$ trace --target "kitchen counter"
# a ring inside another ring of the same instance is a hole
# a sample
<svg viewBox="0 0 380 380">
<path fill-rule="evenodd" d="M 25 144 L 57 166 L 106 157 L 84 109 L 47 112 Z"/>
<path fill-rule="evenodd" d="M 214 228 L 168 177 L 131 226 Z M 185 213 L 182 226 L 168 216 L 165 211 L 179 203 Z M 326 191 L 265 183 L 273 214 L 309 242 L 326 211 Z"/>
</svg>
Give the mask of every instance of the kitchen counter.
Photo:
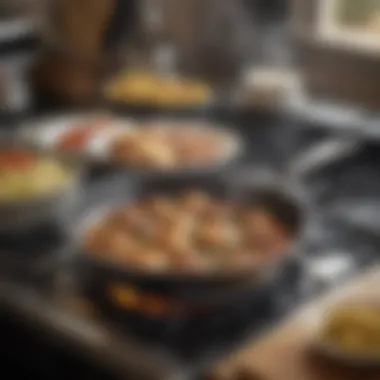
<svg viewBox="0 0 380 380">
<path fill-rule="evenodd" d="M 125 326 L 116 325 L 100 316 L 95 308 L 82 299 L 75 272 L 68 268 L 60 267 L 56 270 L 40 271 L 41 264 L 54 262 L 54 253 L 60 249 L 66 238 L 59 232 L 43 230 L 23 239 L 0 238 L 1 263 L 0 284 L 0 304 L 2 314 L 12 316 L 20 325 L 39 332 L 64 351 L 72 353 L 89 361 L 98 363 L 117 375 L 125 377 L 155 379 L 180 379 L 198 375 L 213 361 L 219 359 L 221 355 L 232 350 L 248 337 L 259 335 L 279 321 L 300 304 L 355 274 L 379 261 L 378 252 L 380 241 L 374 234 L 347 225 L 340 217 L 315 212 L 311 215 L 312 227 L 307 232 L 307 241 L 303 249 L 305 260 L 290 263 L 276 284 L 275 296 L 266 303 L 260 311 L 253 310 L 250 296 L 236 305 L 231 305 L 229 312 L 210 318 L 200 325 L 167 325 L 165 331 L 152 324 L 142 324 L 137 320 L 126 321 Z M 313 143 L 326 137 L 323 133 L 308 130 L 298 126 L 265 120 L 234 120 L 250 142 L 249 153 L 245 165 L 267 166 L 276 169 L 284 168 L 294 155 Z M 351 263 L 350 271 L 339 277 L 325 282 L 312 279 L 309 264 L 320 257 L 327 257 L 338 253 Z M 340 196 L 328 178 L 328 186 L 324 185 L 324 198 Z M 307 184 L 310 193 L 318 194 L 321 177 Z"/>
</svg>

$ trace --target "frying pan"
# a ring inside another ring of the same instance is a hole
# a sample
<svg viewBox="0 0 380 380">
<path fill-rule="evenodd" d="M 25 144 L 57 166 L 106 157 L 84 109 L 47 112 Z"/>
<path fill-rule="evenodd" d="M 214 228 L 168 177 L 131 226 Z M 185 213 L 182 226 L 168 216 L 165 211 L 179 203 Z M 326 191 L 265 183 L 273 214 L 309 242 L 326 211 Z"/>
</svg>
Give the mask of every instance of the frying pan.
<svg viewBox="0 0 380 380">
<path fill-rule="evenodd" d="M 105 179 L 94 190 L 86 205 L 79 210 L 75 219 L 70 223 L 74 254 L 72 259 L 78 267 L 84 282 L 91 295 L 105 293 L 110 284 L 132 287 L 148 293 L 197 304 L 221 304 L 256 287 L 261 289 L 275 279 L 276 270 L 281 269 L 282 263 L 294 255 L 296 250 L 291 249 L 280 255 L 281 258 L 262 267 L 223 270 L 215 273 L 192 273 L 174 272 L 156 273 L 124 267 L 95 257 L 83 249 L 81 243 L 85 230 L 108 210 L 126 202 L 132 202 L 143 196 L 158 194 L 175 194 L 189 188 L 205 191 L 215 197 L 239 201 L 249 205 L 260 205 L 266 209 L 287 228 L 293 247 L 299 241 L 304 223 L 304 209 L 301 199 L 286 190 L 286 184 L 258 180 L 255 184 L 251 181 L 249 185 L 242 185 L 233 177 L 226 174 L 208 176 L 194 175 L 165 178 L 148 178 L 133 182 L 125 176 L 120 175 Z"/>
</svg>

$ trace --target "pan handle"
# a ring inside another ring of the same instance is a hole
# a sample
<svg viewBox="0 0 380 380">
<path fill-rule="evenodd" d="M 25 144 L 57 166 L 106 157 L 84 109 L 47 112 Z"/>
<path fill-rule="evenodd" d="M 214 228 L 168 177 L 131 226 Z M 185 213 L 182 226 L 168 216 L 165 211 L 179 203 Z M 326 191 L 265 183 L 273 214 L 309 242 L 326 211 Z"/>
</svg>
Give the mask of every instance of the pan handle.
<svg viewBox="0 0 380 380">
<path fill-rule="evenodd" d="M 313 223 L 316 213 L 320 208 L 314 195 L 310 193 L 307 188 L 307 180 L 309 176 L 331 165 L 343 160 L 350 158 L 360 147 L 361 143 L 359 140 L 347 139 L 337 137 L 328 139 L 313 145 L 293 158 L 288 165 L 284 173 L 284 182 L 288 184 L 291 188 L 296 189 L 303 202 L 303 204 L 308 214 L 308 221 L 306 230 L 313 229 Z"/>
<path fill-rule="evenodd" d="M 235 183 L 247 185 L 268 184 L 285 185 L 291 188 L 301 186 L 308 176 L 332 164 L 348 158 L 356 152 L 361 147 L 361 141 L 352 139 L 332 138 L 315 144 L 298 154 L 287 164 L 283 170 L 275 170 L 269 167 L 254 167 L 250 166 L 242 167 L 232 174 Z"/>
<path fill-rule="evenodd" d="M 287 167 L 285 174 L 287 178 L 298 183 L 302 183 L 305 177 L 329 165 L 341 160 L 347 159 L 360 148 L 360 141 L 351 139 L 333 138 L 316 144 L 297 155 L 291 161 Z"/>
</svg>

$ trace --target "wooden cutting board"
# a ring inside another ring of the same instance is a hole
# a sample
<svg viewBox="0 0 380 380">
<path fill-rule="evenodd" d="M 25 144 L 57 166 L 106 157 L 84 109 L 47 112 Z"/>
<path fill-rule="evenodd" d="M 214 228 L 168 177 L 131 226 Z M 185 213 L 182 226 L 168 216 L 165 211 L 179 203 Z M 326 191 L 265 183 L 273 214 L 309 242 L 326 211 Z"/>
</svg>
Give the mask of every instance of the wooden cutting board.
<svg viewBox="0 0 380 380">
<path fill-rule="evenodd" d="M 219 366 L 210 378 L 221 380 L 332 380 L 380 380 L 380 369 L 376 370 L 347 368 L 342 365 L 317 356 L 311 349 L 311 338 L 313 330 L 321 313 L 336 302 L 347 298 L 364 296 L 372 298 L 375 294 L 380 300 L 380 268 L 377 268 L 354 280 L 343 288 L 315 301 L 290 317 L 283 325 L 269 333 L 260 340 L 245 347 Z"/>
</svg>

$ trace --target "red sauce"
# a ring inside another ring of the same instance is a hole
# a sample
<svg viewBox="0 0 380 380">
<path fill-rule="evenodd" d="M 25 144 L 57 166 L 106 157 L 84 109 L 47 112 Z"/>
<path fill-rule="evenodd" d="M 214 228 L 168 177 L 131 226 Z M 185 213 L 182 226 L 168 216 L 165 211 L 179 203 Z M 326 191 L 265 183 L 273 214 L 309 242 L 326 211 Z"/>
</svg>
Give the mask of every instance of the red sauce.
<svg viewBox="0 0 380 380">
<path fill-rule="evenodd" d="M 9 149 L 0 151 L 0 170 L 10 169 L 11 170 L 25 170 L 29 169 L 34 162 L 35 162 L 36 158 L 34 154 L 20 149 Z"/>
<path fill-rule="evenodd" d="M 68 150 L 79 150 L 85 148 L 90 139 L 91 139 L 99 132 L 109 127 L 108 119 L 102 119 L 95 122 L 81 124 L 73 128 L 69 131 L 61 136 L 59 140 L 58 145 L 60 149 Z"/>
</svg>

